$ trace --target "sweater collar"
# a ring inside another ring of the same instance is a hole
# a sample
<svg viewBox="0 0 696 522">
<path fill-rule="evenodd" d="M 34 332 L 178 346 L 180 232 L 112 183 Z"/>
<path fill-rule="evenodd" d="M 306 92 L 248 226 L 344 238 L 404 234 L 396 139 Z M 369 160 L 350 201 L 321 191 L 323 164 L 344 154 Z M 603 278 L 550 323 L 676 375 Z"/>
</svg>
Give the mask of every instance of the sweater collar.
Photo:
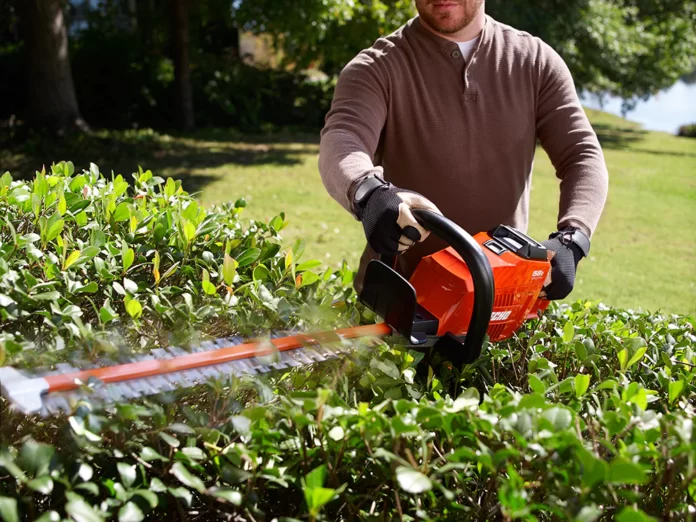
<svg viewBox="0 0 696 522">
<path fill-rule="evenodd" d="M 459 48 L 457 43 L 442 37 L 434 33 L 423 26 L 418 15 L 411 19 L 410 25 L 415 35 L 422 39 L 427 41 L 435 45 L 445 51 L 450 52 Z M 476 45 L 475 50 L 487 43 L 492 33 L 493 20 L 487 15 L 485 15 L 485 23 Z"/>
</svg>

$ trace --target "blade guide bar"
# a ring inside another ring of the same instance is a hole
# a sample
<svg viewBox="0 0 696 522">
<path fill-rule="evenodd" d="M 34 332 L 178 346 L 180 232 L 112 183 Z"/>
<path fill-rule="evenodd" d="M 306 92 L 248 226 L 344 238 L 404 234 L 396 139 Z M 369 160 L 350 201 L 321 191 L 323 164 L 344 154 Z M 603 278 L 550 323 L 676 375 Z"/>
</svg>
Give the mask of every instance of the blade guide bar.
<svg viewBox="0 0 696 522">
<path fill-rule="evenodd" d="M 306 345 L 316 348 L 325 343 L 336 342 L 341 340 L 369 336 L 379 336 L 391 334 L 391 328 L 383 323 L 374 324 L 309 334 L 302 334 L 261 341 L 248 342 L 233 346 L 228 346 L 204 351 L 184 352 L 179 349 L 170 350 L 158 349 L 152 352 L 158 358 L 86 370 L 80 370 L 59 374 L 43 376 L 49 386 L 48 393 L 72 390 L 80 387 L 79 382 L 87 383 L 91 377 L 106 383 L 112 383 L 180 372 L 190 372 L 201 376 L 205 375 L 198 368 L 273 354 L 276 350 L 280 352 L 297 349 Z M 306 356 L 311 359 L 322 360 L 321 354 L 312 349 L 313 357 Z"/>
<path fill-rule="evenodd" d="M 61 410 L 70 414 L 80 400 L 88 400 L 92 399 L 102 404 L 110 404 L 119 402 L 125 399 L 130 400 L 150 395 L 165 393 L 198 385 L 212 378 L 240 377 L 244 375 L 254 376 L 275 371 L 278 364 L 288 367 L 307 366 L 338 357 L 347 350 L 328 351 L 324 357 L 318 357 L 318 351 L 311 355 L 307 353 L 307 346 L 278 353 L 280 360 L 267 364 L 253 364 L 248 360 L 242 359 L 210 366 L 211 374 L 214 369 L 215 374 L 208 378 L 187 378 L 188 371 L 174 372 L 166 375 L 169 379 L 165 381 L 168 386 L 158 389 L 148 390 L 143 387 L 136 388 L 128 386 L 130 382 L 126 381 L 110 383 L 100 383 L 90 390 L 79 389 L 48 393 L 42 396 L 43 404 L 40 413 L 44 416 L 58 414 Z M 155 377 L 164 380 L 164 375 Z M 149 377 L 142 380 L 148 380 L 153 378 Z"/>
</svg>

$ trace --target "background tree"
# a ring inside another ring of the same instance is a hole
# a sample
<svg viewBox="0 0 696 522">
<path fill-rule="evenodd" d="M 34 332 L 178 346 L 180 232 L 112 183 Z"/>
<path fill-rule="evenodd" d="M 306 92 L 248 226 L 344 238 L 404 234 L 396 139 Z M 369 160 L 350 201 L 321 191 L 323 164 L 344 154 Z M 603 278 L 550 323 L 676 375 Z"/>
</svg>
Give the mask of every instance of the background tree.
<svg viewBox="0 0 696 522">
<path fill-rule="evenodd" d="M 417 14 L 412 0 L 358 0 L 306 0 L 296 5 L 276 0 L 242 0 L 237 13 L 238 22 L 247 30 L 257 34 L 266 33 L 271 35 L 276 46 L 285 56 L 284 64 L 301 69 L 314 65 L 328 75 L 335 76 L 356 53 L 369 46 L 380 36 L 388 34 Z"/>
<path fill-rule="evenodd" d="M 190 0 L 170 0 L 172 23 L 173 48 L 175 72 L 176 102 L 179 121 L 179 126 L 184 130 L 191 130 L 194 125 L 194 112 L 189 55 L 189 12 Z"/>
<path fill-rule="evenodd" d="M 53 131 L 62 132 L 70 128 L 89 129 L 80 114 L 72 76 L 68 47 L 68 38 L 63 11 L 64 5 L 63 0 L 20 0 L 17 5 L 24 42 L 28 80 L 29 109 L 28 117 L 31 122 Z"/>
<path fill-rule="evenodd" d="M 632 109 L 637 102 L 673 85 L 681 76 L 693 70 L 696 63 L 696 0 L 534 0 L 487 0 L 486 9 L 494 18 L 539 37 L 551 45 L 564 58 L 572 73 L 578 90 L 599 95 L 613 95 L 624 99 L 623 110 Z"/>
</svg>

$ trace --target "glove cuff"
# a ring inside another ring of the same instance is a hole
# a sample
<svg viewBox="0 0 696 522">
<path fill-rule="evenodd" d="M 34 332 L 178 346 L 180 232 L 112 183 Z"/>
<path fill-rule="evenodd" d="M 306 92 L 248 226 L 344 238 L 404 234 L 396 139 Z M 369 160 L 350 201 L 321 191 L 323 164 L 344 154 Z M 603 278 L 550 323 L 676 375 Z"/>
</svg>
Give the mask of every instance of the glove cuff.
<svg viewBox="0 0 696 522">
<path fill-rule="evenodd" d="M 362 221 L 364 210 L 368 200 L 375 191 L 384 186 L 388 186 L 388 183 L 379 177 L 371 173 L 358 183 L 352 197 L 352 204 L 355 216 L 361 221 Z"/>
<path fill-rule="evenodd" d="M 561 230 L 553 233 L 549 237 L 549 239 L 553 239 L 557 238 L 562 244 L 569 247 L 574 246 L 581 252 L 583 257 L 585 257 L 589 254 L 590 248 L 590 240 L 581 230 L 575 227 L 566 227 Z"/>
</svg>

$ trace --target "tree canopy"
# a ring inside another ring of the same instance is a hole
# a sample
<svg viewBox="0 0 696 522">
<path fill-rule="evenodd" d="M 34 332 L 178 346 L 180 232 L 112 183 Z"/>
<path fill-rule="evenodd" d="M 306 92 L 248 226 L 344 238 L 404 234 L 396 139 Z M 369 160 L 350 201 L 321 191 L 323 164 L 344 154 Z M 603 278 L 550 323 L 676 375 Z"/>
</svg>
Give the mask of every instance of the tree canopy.
<svg viewBox="0 0 696 522">
<path fill-rule="evenodd" d="M 299 107 L 313 107 L 310 126 L 319 124 L 330 100 L 331 82 L 308 93 L 303 71 L 313 69 L 335 78 L 350 59 L 381 36 L 389 34 L 417 14 L 412 0 L 306 0 L 300 3 L 283 0 L 155 0 L 141 3 L 128 0 L 49 0 L 46 5 L 66 5 L 65 17 L 77 102 L 86 120 L 108 125 L 171 125 L 178 121 L 205 125 L 260 125 L 269 115 L 294 114 L 273 124 L 301 118 Z M 558 51 L 569 66 L 579 92 L 621 97 L 626 109 L 675 83 L 696 68 L 696 0 L 487 0 L 486 11 L 497 20 L 540 37 Z M 41 71 L 60 70 L 46 62 L 49 52 L 36 56 L 36 38 L 48 32 L 51 20 L 24 11 L 25 24 L 17 24 L 20 0 L 2 0 L 0 6 L 3 21 L 0 25 L 0 67 L 16 82 L 0 87 L 0 117 L 36 113 L 31 100 L 42 99 L 43 85 L 27 82 Z M 240 34 L 270 36 L 282 70 L 260 72 L 260 68 L 246 65 L 240 53 Z M 64 81 L 62 99 L 72 99 Z M 66 110 L 74 120 L 75 109 Z M 107 92 L 112 102 L 104 103 Z"/>
</svg>

